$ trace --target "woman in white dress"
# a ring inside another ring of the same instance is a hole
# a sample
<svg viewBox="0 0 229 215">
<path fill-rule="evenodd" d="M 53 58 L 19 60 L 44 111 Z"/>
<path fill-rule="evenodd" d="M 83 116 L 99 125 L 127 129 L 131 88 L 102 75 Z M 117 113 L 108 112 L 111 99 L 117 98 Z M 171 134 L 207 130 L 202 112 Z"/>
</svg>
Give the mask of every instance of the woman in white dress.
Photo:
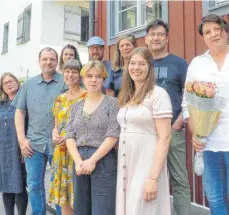
<svg viewBox="0 0 229 215">
<path fill-rule="evenodd" d="M 155 76 L 152 61 L 152 53 L 146 48 L 136 48 L 131 52 L 128 67 L 128 72 L 124 73 L 122 88 L 119 97 L 119 103 L 121 108 L 118 114 L 118 121 L 121 127 L 121 132 L 119 145 L 118 166 L 118 172 L 116 204 L 116 215 L 170 215 L 171 213 L 169 194 L 169 186 L 168 181 L 166 160 L 169 147 L 171 131 L 171 125 L 172 111 L 170 99 L 165 90 L 155 85 Z"/>
</svg>

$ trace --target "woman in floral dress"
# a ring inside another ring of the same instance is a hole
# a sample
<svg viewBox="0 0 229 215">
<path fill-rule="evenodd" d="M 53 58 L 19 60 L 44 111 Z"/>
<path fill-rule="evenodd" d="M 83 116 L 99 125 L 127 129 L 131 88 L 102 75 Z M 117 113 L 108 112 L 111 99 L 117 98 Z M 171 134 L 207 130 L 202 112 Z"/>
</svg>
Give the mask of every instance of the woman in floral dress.
<svg viewBox="0 0 229 215">
<path fill-rule="evenodd" d="M 65 215 L 70 215 L 74 213 L 72 209 L 73 205 L 73 187 L 72 176 L 73 162 L 72 158 L 68 152 L 66 146 L 64 138 L 66 132 L 65 129 L 70 111 L 72 105 L 86 97 L 86 91 L 80 87 L 80 74 L 81 66 L 80 62 L 74 59 L 70 59 L 65 63 L 64 68 L 64 80 L 69 89 L 68 91 L 62 94 L 57 97 L 53 107 L 53 114 L 55 117 L 55 126 L 53 130 L 53 141 L 56 145 L 53 157 L 51 172 L 51 180 L 49 201 L 58 205 L 61 206 L 62 214 Z"/>
</svg>

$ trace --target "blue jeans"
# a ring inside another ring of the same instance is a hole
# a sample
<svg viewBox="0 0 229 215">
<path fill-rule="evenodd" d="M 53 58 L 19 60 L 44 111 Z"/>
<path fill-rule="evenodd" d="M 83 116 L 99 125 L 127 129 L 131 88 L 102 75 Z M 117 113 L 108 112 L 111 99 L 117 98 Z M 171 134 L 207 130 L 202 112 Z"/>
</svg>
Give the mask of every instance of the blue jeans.
<svg viewBox="0 0 229 215">
<path fill-rule="evenodd" d="M 205 194 L 208 200 L 210 209 L 212 215 L 229 215 L 229 160 L 229 152 L 221 152 L 205 151 L 204 154 L 204 163 L 205 167 L 203 176 L 202 178 Z"/>
<path fill-rule="evenodd" d="M 46 168 L 47 160 L 51 165 L 52 159 L 52 155 L 49 155 L 49 153 L 42 153 L 34 150 L 34 154 L 33 156 L 29 158 L 25 158 L 25 162 L 27 174 L 27 189 L 29 198 L 31 203 L 32 211 L 32 215 L 45 215 L 46 213 L 46 200 L 45 191 L 44 180 Z M 56 204 L 57 215 L 61 215 L 61 208 L 57 205 Z"/>
<path fill-rule="evenodd" d="M 74 215 L 115 215 L 116 186 L 117 176 L 117 154 L 115 150 L 111 150 L 104 158 L 97 162 L 95 170 L 90 175 L 86 175 L 76 176 L 75 170 L 73 171 L 74 193 Z M 79 147 L 79 152 L 83 160 L 89 159 L 98 148 L 88 147 Z"/>
</svg>

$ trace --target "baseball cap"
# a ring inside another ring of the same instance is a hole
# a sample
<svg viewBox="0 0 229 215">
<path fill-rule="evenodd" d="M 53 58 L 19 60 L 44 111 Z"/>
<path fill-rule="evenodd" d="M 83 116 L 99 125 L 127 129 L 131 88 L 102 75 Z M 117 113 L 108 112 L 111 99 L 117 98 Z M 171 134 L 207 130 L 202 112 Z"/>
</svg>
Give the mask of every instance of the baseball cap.
<svg viewBox="0 0 229 215">
<path fill-rule="evenodd" d="M 92 36 L 94 37 L 91 37 L 88 41 L 86 46 L 89 47 L 94 45 L 103 46 L 105 45 L 105 43 L 103 39 L 97 36 Z"/>
</svg>

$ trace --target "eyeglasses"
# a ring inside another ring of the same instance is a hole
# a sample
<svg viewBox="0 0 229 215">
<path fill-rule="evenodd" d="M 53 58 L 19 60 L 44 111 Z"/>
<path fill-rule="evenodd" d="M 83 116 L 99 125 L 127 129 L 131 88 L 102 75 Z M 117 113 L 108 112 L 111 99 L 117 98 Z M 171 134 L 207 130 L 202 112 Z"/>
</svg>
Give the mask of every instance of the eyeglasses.
<svg viewBox="0 0 229 215">
<path fill-rule="evenodd" d="M 100 52 L 102 49 L 102 47 L 98 46 L 96 47 L 89 47 L 89 51 L 93 51 Z"/>
<path fill-rule="evenodd" d="M 10 85 L 14 83 L 16 81 L 12 80 L 10 80 L 7 82 L 2 83 L 2 86 L 5 86 L 3 87 L 8 86 L 9 83 Z"/>
<path fill-rule="evenodd" d="M 147 36 L 156 37 L 154 36 L 161 37 L 162 37 L 166 35 L 166 33 L 164 32 L 154 32 L 150 34 Z"/>
</svg>

